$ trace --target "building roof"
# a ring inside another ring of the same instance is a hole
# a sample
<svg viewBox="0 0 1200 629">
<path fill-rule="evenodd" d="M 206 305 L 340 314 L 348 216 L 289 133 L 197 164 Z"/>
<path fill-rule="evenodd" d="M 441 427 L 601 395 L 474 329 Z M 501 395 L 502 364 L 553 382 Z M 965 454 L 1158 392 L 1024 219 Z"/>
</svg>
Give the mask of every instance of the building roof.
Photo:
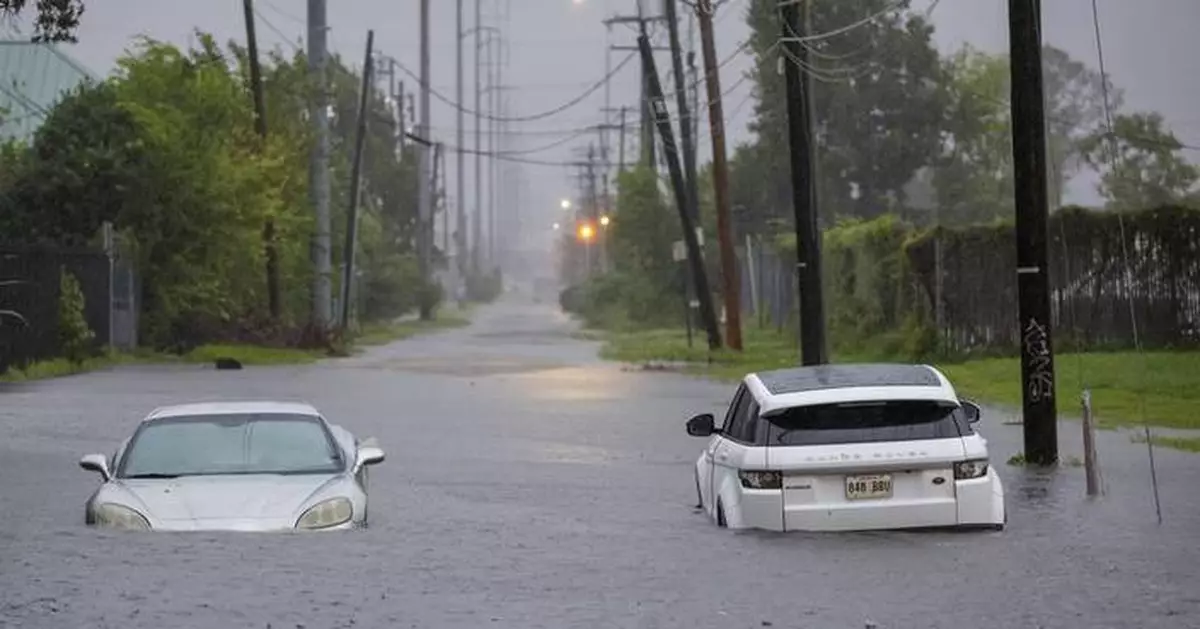
<svg viewBox="0 0 1200 629">
<path fill-rule="evenodd" d="M 49 112 L 64 94 L 85 80 L 97 78 L 95 74 L 65 53 L 57 44 L 35 43 L 25 40 L 0 39 L 0 141 L 9 139 L 28 140 L 40 126 Z"/>
</svg>

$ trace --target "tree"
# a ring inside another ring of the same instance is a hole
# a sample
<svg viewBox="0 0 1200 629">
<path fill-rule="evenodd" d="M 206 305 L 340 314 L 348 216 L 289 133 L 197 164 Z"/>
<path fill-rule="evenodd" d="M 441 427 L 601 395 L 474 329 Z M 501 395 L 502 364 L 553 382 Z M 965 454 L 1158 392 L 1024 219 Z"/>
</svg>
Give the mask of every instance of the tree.
<svg viewBox="0 0 1200 629">
<path fill-rule="evenodd" d="M 45 119 L 7 185 L 0 181 L 6 193 L 0 203 L 0 229 L 11 234 L 21 234 L 25 241 L 52 242 L 70 245 L 82 245 L 92 239 L 104 221 L 115 221 L 125 201 L 122 193 L 138 187 L 140 174 L 136 167 L 141 154 L 138 132 L 131 114 L 119 106 L 116 88 L 109 82 L 83 84 L 65 96 Z M 17 148 L 8 149 L 11 160 Z"/>
<path fill-rule="evenodd" d="M 1009 86 L 1009 65 L 1006 56 L 991 55 L 967 46 L 945 60 L 946 89 L 948 102 L 942 153 L 933 172 L 933 181 L 942 224 L 970 224 L 1012 217 L 1014 205 L 1010 113 L 1006 100 Z"/>
<path fill-rule="evenodd" d="M 1104 120 L 1106 90 L 1111 109 L 1115 111 L 1121 107 L 1124 94 L 1097 71 L 1072 58 L 1063 50 L 1047 45 L 1043 49 L 1043 77 L 1046 105 L 1051 209 L 1061 207 L 1067 181 L 1076 175 L 1085 162 L 1081 149 L 1081 142 L 1093 133 Z"/>
<path fill-rule="evenodd" d="M 873 217 L 904 204 L 903 188 L 920 168 L 936 159 L 945 94 L 939 89 L 941 66 L 932 38 L 933 28 L 922 15 L 909 11 L 910 1 L 856 0 L 844 2 L 812 3 L 812 33 L 838 33 L 809 42 L 811 67 L 806 70 L 813 74 L 816 144 L 821 209 L 826 220 L 841 216 Z M 752 0 L 746 16 L 752 31 L 750 45 L 758 60 L 752 74 L 759 100 L 752 130 L 757 134 L 757 150 L 739 151 L 737 158 L 754 160 L 754 167 L 734 168 L 735 172 L 753 173 L 759 186 L 766 184 L 755 205 L 770 208 L 773 215 L 783 215 L 791 205 L 788 169 L 786 99 L 777 65 L 783 50 L 777 46 L 781 32 L 776 0 Z M 864 17 L 878 17 L 862 23 Z"/>
<path fill-rule="evenodd" d="M 58 42 L 63 41 L 77 41 L 74 34 L 79 25 L 84 9 L 83 0 L 37 0 L 36 9 L 34 41 Z M 30 0 L 0 0 L 0 18 L 19 14 L 25 10 L 30 3 Z"/>
<path fill-rule="evenodd" d="M 1156 208 L 1192 200 L 1200 175 L 1200 169 L 1187 161 L 1178 153 L 1185 147 L 1167 127 L 1159 113 L 1136 113 L 1115 116 L 1111 135 L 1105 130 L 1100 130 L 1085 138 L 1081 145 L 1083 156 L 1087 163 L 1102 174 L 1098 190 L 1108 201 L 1109 207 L 1116 210 L 1132 210 Z"/>
</svg>

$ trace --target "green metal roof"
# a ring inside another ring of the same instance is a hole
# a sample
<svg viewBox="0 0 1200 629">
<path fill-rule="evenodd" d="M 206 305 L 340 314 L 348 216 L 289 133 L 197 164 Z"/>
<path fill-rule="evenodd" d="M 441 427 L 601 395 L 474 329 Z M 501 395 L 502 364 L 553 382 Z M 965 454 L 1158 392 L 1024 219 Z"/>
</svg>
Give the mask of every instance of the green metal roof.
<svg viewBox="0 0 1200 629">
<path fill-rule="evenodd" d="M 93 73 L 66 54 L 57 45 L 15 40 L 0 40 L 0 140 L 15 139 L 28 140 L 42 123 L 45 117 L 63 94 L 87 79 L 96 77 Z"/>
</svg>

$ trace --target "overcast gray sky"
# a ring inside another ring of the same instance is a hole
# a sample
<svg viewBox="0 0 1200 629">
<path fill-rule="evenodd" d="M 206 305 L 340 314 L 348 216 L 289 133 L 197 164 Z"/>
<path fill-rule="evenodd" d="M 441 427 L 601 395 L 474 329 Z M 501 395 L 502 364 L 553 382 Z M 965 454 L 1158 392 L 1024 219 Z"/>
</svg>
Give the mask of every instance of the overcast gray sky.
<svg viewBox="0 0 1200 629">
<path fill-rule="evenodd" d="M 600 20 L 617 13 L 635 12 L 637 0 L 483 0 L 485 22 L 505 28 L 511 55 L 504 82 L 518 89 L 510 93 L 511 113 L 523 116 L 545 111 L 573 98 L 604 75 L 606 46 L 634 44 L 633 32 L 617 25 L 608 35 Z M 1099 0 L 1107 60 L 1114 82 L 1125 90 L 1127 107 L 1161 111 L 1184 142 L 1200 145 L 1200 115 L 1194 107 L 1200 100 L 1200 79 L 1194 71 L 1200 47 L 1193 33 L 1200 24 L 1200 0 Z M 141 34 L 186 45 L 193 28 L 205 29 L 223 40 L 244 37 L 240 0 L 94 0 L 89 3 L 73 54 L 99 73 L 106 73 L 134 36 Z M 414 71 L 418 70 L 418 0 L 330 0 L 331 48 L 360 65 L 367 28 L 375 28 L 377 47 Z M 940 47 L 947 51 L 967 43 L 993 52 L 1007 49 L 1006 0 L 940 0 L 932 14 Z M 1043 0 L 1045 40 L 1094 66 L 1096 51 L 1089 0 Z M 432 67 L 434 88 L 449 98 L 454 98 L 455 56 L 455 0 L 432 0 Z M 255 0 L 263 21 L 258 31 L 265 47 L 290 47 L 303 41 L 306 0 Z M 573 195 L 569 171 L 561 167 L 524 166 L 522 175 L 529 185 L 524 207 L 543 212 L 546 226 L 552 221 L 560 197 Z M 747 138 L 745 126 L 753 112 L 749 81 L 736 85 L 748 65 L 748 58 L 737 58 L 722 68 L 729 130 L 737 141 Z M 605 92 L 597 91 L 591 98 L 552 118 L 512 126 L 519 131 L 567 130 L 600 122 Z M 715 18 L 719 57 L 725 59 L 747 36 L 743 15 L 748 0 L 726 0 Z M 636 63 L 629 63 L 610 85 L 613 106 L 637 104 Z M 435 100 L 432 113 L 435 135 L 453 143 L 454 109 Z M 581 138 L 532 157 L 552 161 L 568 160 L 592 138 Z M 513 135 L 511 149 L 528 149 L 563 139 L 563 135 Z M 1071 192 L 1074 199 L 1092 199 L 1091 185 L 1076 183 Z M 465 0 L 468 27 L 473 25 L 474 0 Z M 705 143 L 699 152 L 704 162 L 712 154 Z M 660 56 L 660 71 L 666 74 L 669 59 Z M 615 52 L 614 65 L 629 53 Z M 929 0 L 916 0 L 916 6 L 927 7 Z M 470 66 L 465 79 L 472 85 Z"/>
</svg>

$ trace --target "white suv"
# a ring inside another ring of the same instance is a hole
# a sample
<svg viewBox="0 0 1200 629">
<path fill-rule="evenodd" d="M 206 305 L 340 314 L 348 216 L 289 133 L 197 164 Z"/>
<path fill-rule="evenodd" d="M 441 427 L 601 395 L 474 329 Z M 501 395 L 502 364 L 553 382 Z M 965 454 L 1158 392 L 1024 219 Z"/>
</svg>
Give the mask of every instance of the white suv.
<svg viewBox="0 0 1200 629">
<path fill-rule="evenodd" d="M 856 530 L 962 526 L 1002 529 L 1007 519 L 1002 481 L 989 464 L 986 440 L 973 429 L 981 410 L 972 402 L 960 401 L 948 379 L 932 366 L 896 364 L 849 364 L 794 368 L 746 375 L 736 392 L 719 429 L 712 414 L 697 415 L 686 424 L 689 435 L 710 438 L 696 465 L 696 487 L 700 507 L 720 526 L 774 530 Z"/>
</svg>

